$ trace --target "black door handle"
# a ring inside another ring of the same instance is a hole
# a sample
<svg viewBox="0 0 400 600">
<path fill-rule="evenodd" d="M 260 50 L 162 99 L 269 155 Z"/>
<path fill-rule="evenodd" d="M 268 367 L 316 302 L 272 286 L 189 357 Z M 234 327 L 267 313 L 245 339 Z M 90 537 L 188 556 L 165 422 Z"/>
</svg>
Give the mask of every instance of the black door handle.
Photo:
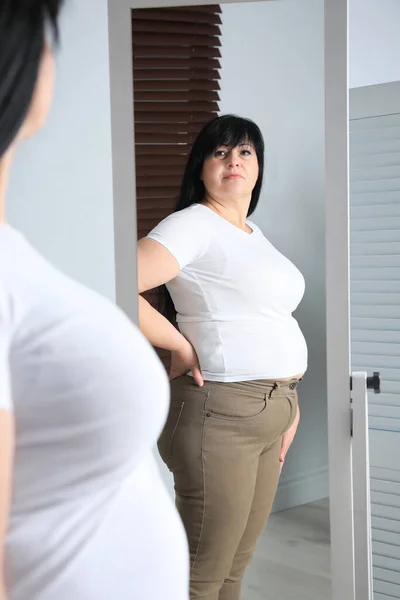
<svg viewBox="0 0 400 600">
<path fill-rule="evenodd" d="M 374 390 L 374 393 L 377 394 L 381 393 L 380 383 L 380 374 L 379 372 L 375 372 L 374 371 L 373 376 L 367 377 L 367 389 Z M 352 392 L 353 386 L 353 379 L 354 378 L 350 377 L 350 389 Z"/>
<path fill-rule="evenodd" d="M 369 389 L 373 390 L 375 394 L 377 394 L 381 393 L 380 383 L 380 374 L 379 372 L 375 372 L 374 371 L 373 376 L 367 377 L 367 389 Z"/>
</svg>

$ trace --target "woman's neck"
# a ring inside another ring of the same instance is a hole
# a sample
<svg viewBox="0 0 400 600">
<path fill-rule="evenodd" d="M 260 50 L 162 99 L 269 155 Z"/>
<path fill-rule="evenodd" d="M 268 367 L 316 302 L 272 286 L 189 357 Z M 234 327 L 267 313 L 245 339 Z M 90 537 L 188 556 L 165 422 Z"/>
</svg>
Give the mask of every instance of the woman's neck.
<svg viewBox="0 0 400 600">
<path fill-rule="evenodd" d="M 233 202 L 229 204 L 218 200 L 209 196 L 206 196 L 203 203 L 211 209 L 234 225 L 246 231 L 247 231 L 248 227 L 246 223 L 250 198 L 248 202 L 238 201 L 237 203 Z"/>
<path fill-rule="evenodd" d="M 6 219 L 5 199 L 7 186 L 13 153 L 12 150 L 8 150 L 0 159 L 0 223 L 5 223 Z"/>
</svg>

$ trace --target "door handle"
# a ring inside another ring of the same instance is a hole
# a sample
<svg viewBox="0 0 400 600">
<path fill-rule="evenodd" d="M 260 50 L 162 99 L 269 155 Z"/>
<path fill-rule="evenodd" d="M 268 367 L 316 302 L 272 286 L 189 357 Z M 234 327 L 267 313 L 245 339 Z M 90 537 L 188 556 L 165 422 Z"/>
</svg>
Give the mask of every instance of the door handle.
<svg viewBox="0 0 400 600">
<path fill-rule="evenodd" d="M 377 394 L 381 393 L 380 383 L 380 374 L 379 372 L 375 372 L 374 371 L 373 376 L 367 377 L 367 389 L 373 390 L 375 394 Z"/>
<path fill-rule="evenodd" d="M 375 394 L 380 394 L 381 392 L 381 388 L 380 386 L 381 382 L 380 377 L 380 373 L 378 372 L 373 372 L 372 376 L 367 377 L 366 382 L 367 389 L 372 390 L 373 390 Z M 350 380 L 350 389 L 352 392 L 353 388 L 353 378 L 351 375 Z"/>
</svg>

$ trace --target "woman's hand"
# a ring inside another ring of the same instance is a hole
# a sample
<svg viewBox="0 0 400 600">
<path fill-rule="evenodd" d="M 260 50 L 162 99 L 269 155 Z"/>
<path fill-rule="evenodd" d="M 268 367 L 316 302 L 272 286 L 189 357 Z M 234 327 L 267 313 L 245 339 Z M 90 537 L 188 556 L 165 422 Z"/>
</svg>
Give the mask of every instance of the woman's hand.
<svg viewBox="0 0 400 600">
<path fill-rule="evenodd" d="M 169 379 L 170 381 L 188 373 L 191 369 L 195 381 L 200 388 L 204 385 L 204 380 L 201 371 L 197 355 L 193 347 L 186 339 L 185 342 L 179 350 L 171 352 L 171 366 Z"/>
<path fill-rule="evenodd" d="M 279 460 L 280 462 L 280 470 L 281 472 L 285 461 L 286 455 L 295 437 L 297 430 L 300 418 L 300 410 L 297 405 L 297 413 L 294 421 L 290 428 L 285 432 L 282 438 L 281 452 Z"/>
<path fill-rule="evenodd" d="M 6 593 L 4 585 L 3 586 L 0 582 L 0 600 L 7 600 Z"/>
</svg>

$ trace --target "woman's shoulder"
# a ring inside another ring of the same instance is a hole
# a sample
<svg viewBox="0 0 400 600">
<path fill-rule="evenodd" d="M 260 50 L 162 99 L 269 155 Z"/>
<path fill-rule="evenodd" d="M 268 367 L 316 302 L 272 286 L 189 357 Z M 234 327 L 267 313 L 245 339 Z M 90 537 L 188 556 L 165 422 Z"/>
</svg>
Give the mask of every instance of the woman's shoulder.
<svg viewBox="0 0 400 600">
<path fill-rule="evenodd" d="M 199 204 L 194 204 L 186 208 L 173 212 L 164 218 L 161 222 L 176 221 L 183 222 L 198 221 L 202 213 L 201 208 Z"/>
<path fill-rule="evenodd" d="M 173 212 L 160 221 L 151 232 L 170 232 L 178 231 L 180 232 L 184 230 L 190 231 L 193 235 L 198 231 L 202 231 L 204 220 L 204 216 L 199 204 L 193 204 L 193 205 L 178 211 Z"/>
</svg>

